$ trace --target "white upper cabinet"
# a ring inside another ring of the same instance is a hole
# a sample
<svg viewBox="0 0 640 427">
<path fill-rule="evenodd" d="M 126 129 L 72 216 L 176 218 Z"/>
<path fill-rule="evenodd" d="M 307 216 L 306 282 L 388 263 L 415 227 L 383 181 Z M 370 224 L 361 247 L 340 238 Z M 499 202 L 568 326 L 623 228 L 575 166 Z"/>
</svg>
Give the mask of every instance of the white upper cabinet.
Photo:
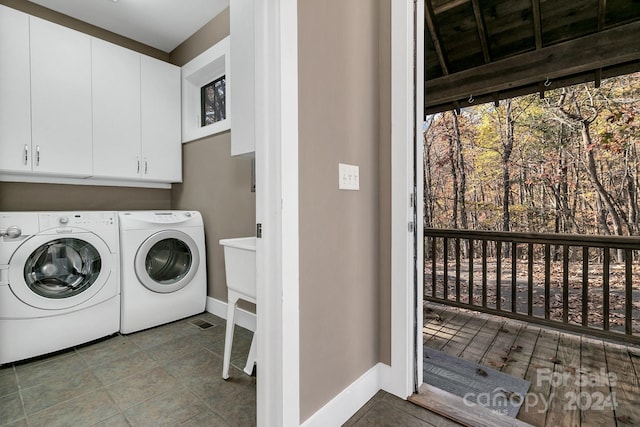
<svg viewBox="0 0 640 427">
<path fill-rule="evenodd" d="M 0 170 L 14 172 L 31 172 L 31 125 L 30 92 L 29 47 L 29 16 L 13 9 L 0 5 Z"/>
<path fill-rule="evenodd" d="M 254 11 L 254 0 L 232 0 L 230 4 L 230 73 L 232 77 L 231 106 L 231 155 L 251 154 L 255 152 L 255 70 Z"/>
<path fill-rule="evenodd" d="M 163 187 L 182 180 L 181 107 L 181 87 L 180 68 L 125 48 L 51 22 L 0 5 L 0 179 L 10 181 L 84 183 Z"/>
<path fill-rule="evenodd" d="M 180 68 L 171 64 L 146 56 L 141 56 L 141 124 L 142 146 L 142 171 L 144 179 L 171 182 L 180 182 L 182 178 L 181 167 L 181 89 Z"/>
<path fill-rule="evenodd" d="M 100 177 L 126 179 L 136 179 L 141 176 L 142 168 L 141 143 L 140 78 L 140 54 L 93 37 L 91 41 L 92 48 L 93 148 L 93 176 Z"/>
<path fill-rule="evenodd" d="M 92 160 L 91 67 L 91 39 L 88 35 L 31 16 L 30 21 L 30 31 L 32 138 L 32 163 L 34 172 L 68 176 L 85 177 L 93 174 Z"/>
</svg>

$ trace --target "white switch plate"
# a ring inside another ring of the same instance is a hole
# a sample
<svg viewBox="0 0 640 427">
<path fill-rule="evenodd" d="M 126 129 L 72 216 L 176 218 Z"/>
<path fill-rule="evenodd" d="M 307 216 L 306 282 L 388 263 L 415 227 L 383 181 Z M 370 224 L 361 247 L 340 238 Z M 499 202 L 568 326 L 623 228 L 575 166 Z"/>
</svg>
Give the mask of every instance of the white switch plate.
<svg viewBox="0 0 640 427">
<path fill-rule="evenodd" d="M 339 163 L 339 189 L 350 190 L 359 190 L 359 166 L 352 165 Z"/>
</svg>

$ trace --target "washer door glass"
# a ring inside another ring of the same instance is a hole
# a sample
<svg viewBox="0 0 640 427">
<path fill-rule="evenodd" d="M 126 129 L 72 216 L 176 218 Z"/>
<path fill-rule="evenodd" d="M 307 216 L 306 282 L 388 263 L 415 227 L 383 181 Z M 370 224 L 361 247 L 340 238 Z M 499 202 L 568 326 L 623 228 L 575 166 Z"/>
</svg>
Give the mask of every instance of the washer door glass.
<svg viewBox="0 0 640 427">
<path fill-rule="evenodd" d="M 199 263 L 199 254 L 194 240 L 186 234 L 175 230 L 164 230 L 153 235 L 143 242 L 136 255 L 135 266 L 136 274 L 144 286 L 153 291 L 161 293 L 173 292 L 183 288 L 191 281 L 197 270 Z"/>
<path fill-rule="evenodd" d="M 96 248 L 87 242 L 76 238 L 63 238 L 50 241 L 40 246 L 27 258 L 24 268 L 24 280 L 28 287 L 36 294 L 46 298 L 57 299 L 68 298 L 83 292 L 93 285 L 100 274 L 102 263 L 100 255 Z"/>
<path fill-rule="evenodd" d="M 171 285 L 176 283 L 187 275 L 191 267 L 193 258 L 190 249 L 183 241 L 173 238 L 170 238 L 161 240 L 153 245 L 147 254 L 145 262 L 145 268 L 149 276 L 156 282 L 165 285 Z"/>
</svg>

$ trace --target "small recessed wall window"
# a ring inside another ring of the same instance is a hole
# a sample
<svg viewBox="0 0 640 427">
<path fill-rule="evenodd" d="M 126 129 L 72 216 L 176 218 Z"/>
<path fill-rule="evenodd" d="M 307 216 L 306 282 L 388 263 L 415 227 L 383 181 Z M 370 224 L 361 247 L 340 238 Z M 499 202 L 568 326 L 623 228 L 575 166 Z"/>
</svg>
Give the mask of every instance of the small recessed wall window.
<svg viewBox="0 0 640 427">
<path fill-rule="evenodd" d="M 182 142 L 184 143 L 225 131 L 230 130 L 230 104 L 231 80 L 229 70 L 229 36 L 222 40 L 183 66 L 181 70 L 182 76 Z"/>
</svg>

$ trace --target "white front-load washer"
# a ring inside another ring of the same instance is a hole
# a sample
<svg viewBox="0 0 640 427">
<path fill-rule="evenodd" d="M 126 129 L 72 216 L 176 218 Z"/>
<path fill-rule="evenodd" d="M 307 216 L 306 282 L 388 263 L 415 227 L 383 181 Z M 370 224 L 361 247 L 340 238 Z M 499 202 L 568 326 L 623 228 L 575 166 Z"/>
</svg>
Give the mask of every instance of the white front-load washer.
<svg viewBox="0 0 640 427">
<path fill-rule="evenodd" d="M 198 211 L 129 211 L 119 213 L 121 252 L 121 314 L 120 331 L 126 334 L 156 326 L 204 312 L 206 303 L 206 257 L 203 219 Z"/>
<path fill-rule="evenodd" d="M 0 212 L 0 365 L 45 354 L 87 342 L 119 332 L 120 302 L 119 240 L 117 212 Z"/>
</svg>

